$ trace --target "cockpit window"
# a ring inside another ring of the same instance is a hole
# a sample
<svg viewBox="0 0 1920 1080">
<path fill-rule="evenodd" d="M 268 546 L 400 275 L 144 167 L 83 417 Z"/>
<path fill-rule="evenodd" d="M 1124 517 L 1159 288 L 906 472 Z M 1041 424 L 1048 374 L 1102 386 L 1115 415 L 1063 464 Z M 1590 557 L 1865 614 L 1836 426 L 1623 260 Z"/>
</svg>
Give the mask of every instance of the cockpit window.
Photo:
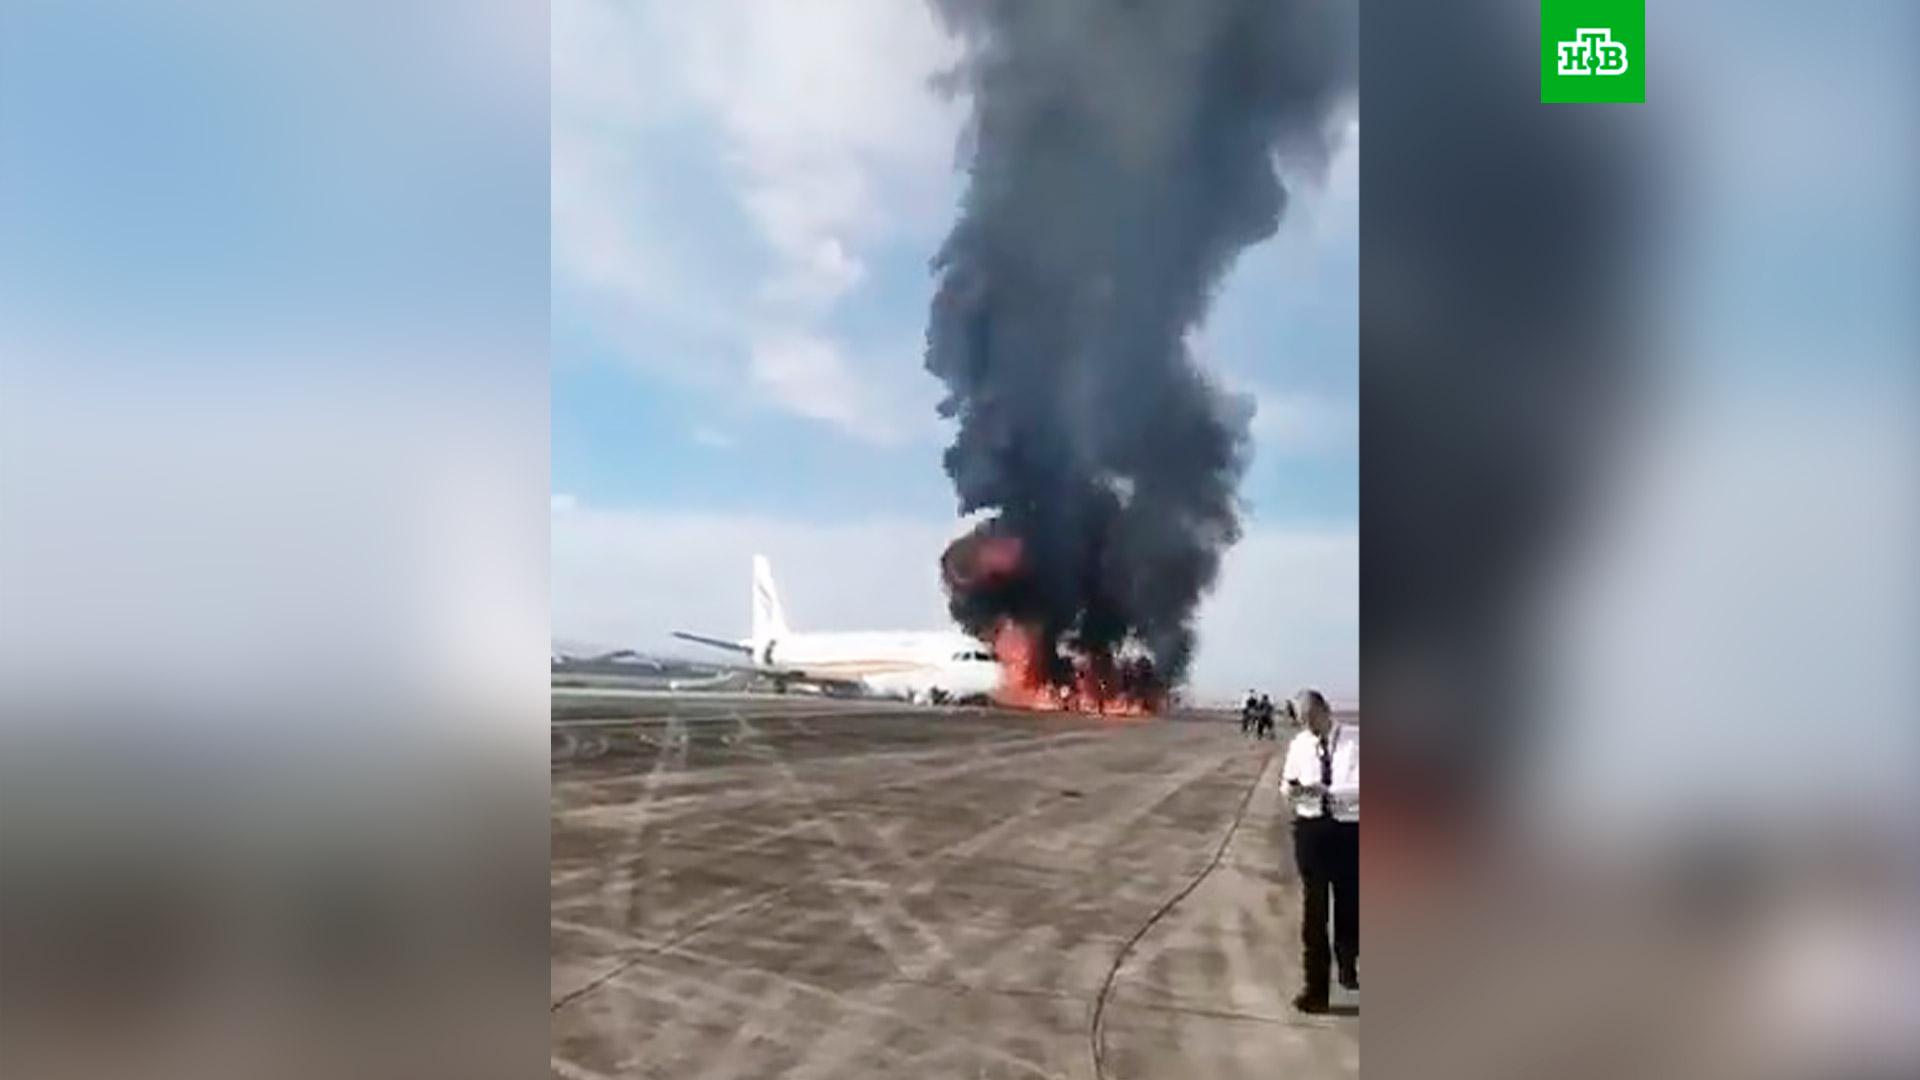
<svg viewBox="0 0 1920 1080">
<path fill-rule="evenodd" d="M 995 657 L 989 652 L 978 650 L 968 650 L 954 655 L 953 660 L 960 661 L 994 662 Z"/>
</svg>

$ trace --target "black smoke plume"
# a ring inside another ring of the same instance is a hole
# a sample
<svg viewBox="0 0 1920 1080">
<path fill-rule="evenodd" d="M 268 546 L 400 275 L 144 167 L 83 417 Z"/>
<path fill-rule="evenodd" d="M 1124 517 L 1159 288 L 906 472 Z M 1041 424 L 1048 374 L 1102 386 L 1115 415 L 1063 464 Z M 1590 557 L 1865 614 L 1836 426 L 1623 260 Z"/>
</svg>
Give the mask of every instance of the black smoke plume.
<svg viewBox="0 0 1920 1080">
<path fill-rule="evenodd" d="M 1194 648 L 1193 613 L 1241 530 L 1235 489 L 1248 464 L 1251 402 L 1216 387 L 1193 362 L 1186 336 L 1202 322 L 1216 286 L 1243 248 L 1274 235 L 1288 199 L 1277 165 L 1322 168 L 1331 150 L 1332 112 L 1353 97 L 1358 5 L 1348 0 L 931 0 L 966 51 L 945 85 L 971 99 L 971 115 L 961 149 L 970 179 L 959 219 L 933 263 L 939 281 L 930 319 L 926 365 L 949 389 L 940 413 L 959 422 L 945 461 L 963 514 L 990 509 L 991 518 L 949 549 L 942 563 L 956 620 L 985 637 L 1005 618 L 1037 631 L 1049 658 L 1063 645 L 1104 667 L 1119 653 L 1148 661 L 1163 687 L 1182 682 Z M 1051 681 L 1068 683 L 1073 665 L 1052 659 Z"/>
</svg>

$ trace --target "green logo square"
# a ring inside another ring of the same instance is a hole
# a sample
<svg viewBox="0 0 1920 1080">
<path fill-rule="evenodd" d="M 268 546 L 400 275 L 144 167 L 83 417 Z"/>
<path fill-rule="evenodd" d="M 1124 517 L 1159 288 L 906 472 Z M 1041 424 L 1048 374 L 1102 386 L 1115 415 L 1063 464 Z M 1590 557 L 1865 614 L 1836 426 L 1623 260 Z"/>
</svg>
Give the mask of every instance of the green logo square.
<svg viewBox="0 0 1920 1080">
<path fill-rule="evenodd" d="M 1541 101 L 1545 103 L 1593 102 L 1641 103 L 1645 102 L 1645 0 L 1541 0 Z"/>
</svg>

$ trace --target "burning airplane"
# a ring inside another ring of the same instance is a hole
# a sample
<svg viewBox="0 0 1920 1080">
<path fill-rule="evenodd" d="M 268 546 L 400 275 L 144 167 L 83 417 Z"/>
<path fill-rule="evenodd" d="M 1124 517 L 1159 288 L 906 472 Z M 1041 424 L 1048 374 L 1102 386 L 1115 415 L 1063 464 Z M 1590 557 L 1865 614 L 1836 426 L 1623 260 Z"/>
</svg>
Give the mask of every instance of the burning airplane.
<svg viewBox="0 0 1920 1080">
<path fill-rule="evenodd" d="M 932 264 L 938 280 L 929 323 L 926 366 L 948 390 L 939 410 L 959 426 L 944 459 L 963 515 L 989 510 L 989 517 L 947 549 L 941 564 L 954 618 L 1002 658 L 1007 703 L 1032 707 L 1127 712 L 1154 711 L 1186 677 L 1195 644 L 1193 615 L 1241 530 L 1236 490 L 1249 461 L 1250 400 L 1224 391 L 1195 363 L 1188 344 L 1220 281 L 1244 248 L 1274 235 L 1288 198 L 1278 165 L 1297 173 L 1323 169 L 1332 149 L 1334 111 L 1354 93 L 1358 5 L 1340 0 L 1191 0 L 1187 2 L 932 0 L 965 52 L 946 84 L 972 105 L 962 153 L 970 178 L 959 218 Z"/>
</svg>

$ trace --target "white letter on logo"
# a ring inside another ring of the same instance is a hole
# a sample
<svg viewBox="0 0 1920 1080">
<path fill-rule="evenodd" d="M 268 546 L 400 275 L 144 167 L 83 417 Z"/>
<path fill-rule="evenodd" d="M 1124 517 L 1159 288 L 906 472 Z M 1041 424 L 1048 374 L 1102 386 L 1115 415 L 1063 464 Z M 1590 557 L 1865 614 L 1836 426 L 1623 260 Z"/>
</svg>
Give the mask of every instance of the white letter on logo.
<svg viewBox="0 0 1920 1080">
<path fill-rule="evenodd" d="M 1598 55 L 1599 59 L 1598 74 L 1615 75 L 1623 74 L 1627 69 L 1628 65 L 1626 48 L 1624 44 L 1609 41 L 1598 46 Z"/>
<path fill-rule="evenodd" d="M 1589 74 L 1582 60 L 1582 44 L 1578 41 L 1562 41 L 1557 43 L 1558 53 L 1558 74 L 1568 76 Z"/>
</svg>

